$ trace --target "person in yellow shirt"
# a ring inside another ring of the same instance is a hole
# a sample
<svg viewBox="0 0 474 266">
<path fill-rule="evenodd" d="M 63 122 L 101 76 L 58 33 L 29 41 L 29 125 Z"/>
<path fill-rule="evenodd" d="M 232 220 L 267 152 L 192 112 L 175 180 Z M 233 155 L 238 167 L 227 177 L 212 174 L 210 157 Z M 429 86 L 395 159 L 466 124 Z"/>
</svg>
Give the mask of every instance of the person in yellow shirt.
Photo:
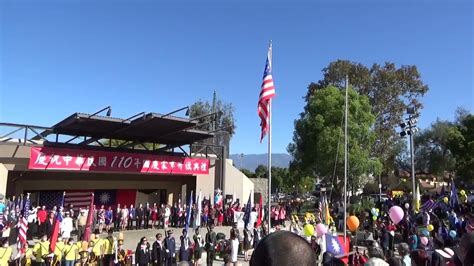
<svg viewBox="0 0 474 266">
<path fill-rule="evenodd" d="M 33 250 L 31 246 L 25 250 L 25 255 L 23 259 L 22 260 L 21 265 L 24 266 L 31 266 L 32 264 L 32 257 L 34 257 L 33 254 Z"/>
<path fill-rule="evenodd" d="M 103 240 L 104 248 L 104 264 L 107 265 L 111 265 L 112 262 L 113 264 L 114 259 L 115 247 L 114 243 L 113 230 L 109 230 L 108 232 L 108 236 L 107 238 Z"/>
<path fill-rule="evenodd" d="M 35 260 L 36 264 L 41 265 L 46 265 L 45 259 L 49 254 L 50 243 L 46 235 L 43 235 L 40 242 L 36 243 L 33 248 L 33 255 L 35 256 Z"/>
<path fill-rule="evenodd" d="M 18 247 L 17 254 L 15 258 L 13 260 L 15 261 L 15 265 L 27 266 L 31 266 L 32 264 L 32 256 L 34 259 L 32 248 L 32 246 L 29 246 L 28 243 L 23 244 L 21 245 L 25 248 L 25 252 L 23 255 L 21 252 L 21 247 Z"/>
<path fill-rule="evenodd" d="M 61 262 L 63 255 L 65 243 L 64 244 L 63 240 L 61 236 L 58 236 L 58 237 L 54 252 L 55 257 L 55 261 Z"/>
<path fill-rule="evenodd" d="M 77 258 L 78 260 L 78 255 L 79 249 L 78 245 L 75 244 L 73 238 L 69 238 L 68 243 L 65 245 L 63 253 L 64 254 L 65 262 L 65 266 L 73 266 Z"/>
<path fill-rule="evenodd" d="M 2 247 L 0 249 L 0 265 L 2 266 L 6 265 L 5 266 L 9 265 L 9 262 L 11 259 L 13 251 L 11 247 L 9 247 L 8 242 L 8 240 L 4 240 L 2 243 Z"/>
<path fill-rule="evenodd" d="M 91 240 L 89 243 L 89 248 L 91 248 L 92 252 L 93 253 L 95 258 L 95 262 L 97 262 L 98 266 L 102 266 L 103 264 L 102 262 L 104 253 L 104 249 L 103 240 L 97 237 L 93 234 L 91 236 Z"/>
</svg>

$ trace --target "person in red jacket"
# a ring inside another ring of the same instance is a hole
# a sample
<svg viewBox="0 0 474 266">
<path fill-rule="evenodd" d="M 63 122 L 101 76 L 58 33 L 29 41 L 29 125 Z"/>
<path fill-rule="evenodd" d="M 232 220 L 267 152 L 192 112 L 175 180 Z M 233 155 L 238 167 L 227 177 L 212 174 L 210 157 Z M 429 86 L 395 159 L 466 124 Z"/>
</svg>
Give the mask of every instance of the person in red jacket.
<svg viewBox="0 0 474 266">
<path fill-rule="evenodd" d="M 45 224 L 47 217 L 47 215 L 46 206 L 43 205 L 41 209 L 41 210 L 38 211 L 37 215 L 38 219 L 39 233 L 40 236 L 45 234 L 45 229 L 46 231 Z"/>
</svg>

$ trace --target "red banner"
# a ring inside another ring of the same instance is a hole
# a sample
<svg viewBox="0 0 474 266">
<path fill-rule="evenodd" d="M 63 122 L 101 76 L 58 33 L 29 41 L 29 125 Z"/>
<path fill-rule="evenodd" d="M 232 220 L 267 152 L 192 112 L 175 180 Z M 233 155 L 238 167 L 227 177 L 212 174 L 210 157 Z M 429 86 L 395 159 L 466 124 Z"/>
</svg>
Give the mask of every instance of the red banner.
<svg viewBox="0 0 474 266">
<path fill-rule="evenodd" d="M 169 156 L 164 156 L 134 153 L 112 152 L 56 148 L 46 147 L 32 147 L 30 157 L 28 168 L 38 170 L 64 170 L 87 171 L 121 172 L 134 173 L 184 174 L 188 175 L 203 174 L 209 174 L 209 160 L 200 158 L 196 158 Z"/>
</svg>

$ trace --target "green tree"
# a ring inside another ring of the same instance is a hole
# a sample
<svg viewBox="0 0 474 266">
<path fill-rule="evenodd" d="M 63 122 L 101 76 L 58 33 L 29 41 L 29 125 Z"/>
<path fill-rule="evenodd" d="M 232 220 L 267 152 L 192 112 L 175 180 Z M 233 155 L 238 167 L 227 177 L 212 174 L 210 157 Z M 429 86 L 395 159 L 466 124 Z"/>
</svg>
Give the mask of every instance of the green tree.
<svg viewBox="0 0 474 266">
<path fill-rule="evenodd" d="M 456 174 L 460 179 L 468 184 L 472 184 L 474 180 L 474 115 L 470 114 L 463 117 L 459 118 L 460 122 L 456 127 L 452 127 L 449 133 L 448 142 L 448 146 L 454 157 L 456 161 L 455 166 L 456 170 Z"/>
<path fill-rule="evenodd" d="M 249 178 L 254 178 L 256 177 L 255 173 L 254 173 L 247 169 L 242 168 L 242 169 L 239 170 Z"/>
<path fill-rule="evenodd" d="M 292 184 L 292 180 L 289 174 L 288 168 L 272 167 L 272 185 L 271 183 L 272 188 L 272 192 L 276 192 L 277 188 L 280 191 L 284 192 L 288 192 L 289 191 Z"/>
<path fill-rule="evenodd" d="M 303 193 L 308 192 L 314 191 L 315 180 L 314 177 L 307 175 L 308 176 L 303 176 L 303 177 L 299 179 L 298 186 L 298 190 Z"/>
<path fill-rule="evenodd" d="M 443 121 L 438 119 L 436 122 L 432 123 L 430 127 L 417 134 L 414 136 L 415 150 L 415 165 L 417 173 L 432 174 L 442 176 L 446 173 L 449 174 L 454 170 L 455 160 L 448 146 L 449 134 L 454 124 L 448 121 Z"/>
<path fill-rule="evenodd" d="M 338 159 L 336 163 L 336 176 L 343 177 L 344 152 L 343 138 L 344 134 L 342 121 L 344 110 L 344 92 L 332 85 L 318 90 L 309 98 L 304 110 L 295 122 L 295 129 L 292 143 L 288 147 L 288 151 L 294 158 L 291 164 L 292 171 L 297 172 L 300 177 L 310 176 L 329 177 L 333 176 L 336 154 L 339 153 Z M 372 173 L 378 176 L 382 167 L 379 160 L 370 156 L 370 149 L 375 143 L 375 134 L 372 129 L 375 119 L 371 112 L 371 108 L 368 97 L 362 95 L 350 88 L 349 93 L 349 114 L 348 118 L 349 150 L 349 176 L 354 179 L 353 185 L 356 189 L 363 185 L 359 179 L 362 175 Z"/>
<path fill-rule="evenodd" d="M 267 176 L 268 168 L 266 166 L 262 165 L 258 165 L 255 170 L 255 176 L 258 178 L 267 178 Z"/>
<path fill-rule="evenodd" d="M 213 132 L 214 136 L 213 138 L 202 141 L 204 143 L 222 146 L 226 148 L 224 156 L 228 159 L 230 151 L 230 141 L 235 132 L 236 126 L 234 116 L 234 106 L 230 103 L 224 103 L 220 100 L 217 100 L 214 107 L 207 101 L 200 100 L 189 107 L 189 115 L 190 119 L 198 120 L 198 125 L 195 129 L 206 131 Z"/>
<path fill-rule="evenodd" d="M 389 172 L 393 169 L 386 169 L 395 166 L 394 162 L 400 150 L 399 142 L 401 141 L 396 131 L 398 125 L 403 119 L 403 115 L 408 106 L 415 107 L 418 111 L 423 107 L 419 100 L 428 90 L 428 86 L 423 83 L 416 66 L 404 66 L 398 67 L 394 64 L 388 62 L 383 65 L 373 64 L 370 68 L 362 64 L 345 60 L 338 60 L 330 63 L 327 67 L 323 69 L 324 78 L 316 83 L 310 83 L 306 99 L 307 103 L 310 102 L 314 95 L 320 90 L 330 85 L 340 88 L 344 88 L 345 78 L 348 74 L 350 85 L 362 95 L 367 96 L 372 107 L 372 113 L 375 117 L 375 122 L 373 126 L 377 141 L 373 142 L 370 148 L 371 156 L 380 158 L 385 168 L 385 172 Z"/>
<path fill-rule="evenodd" d="M 207 101 L 200 100 L 190 106 L 189 113 L 189 118 L 194 119 L 199 118 L 198 122 L 200 126 L 195 128 L 206 131 L 212 131 L 221 129 L 229 134 L 230 138 L 234 135 L 236 127 L 235 123 L 234 114 L 235 109 L 231 103 L 224 103 L 220 100 L 217 100 L 214 112 L 216 112 L 216 115 L 206 116 L 207 115 L 213 113 L 212 105 Z"/>
</svg>

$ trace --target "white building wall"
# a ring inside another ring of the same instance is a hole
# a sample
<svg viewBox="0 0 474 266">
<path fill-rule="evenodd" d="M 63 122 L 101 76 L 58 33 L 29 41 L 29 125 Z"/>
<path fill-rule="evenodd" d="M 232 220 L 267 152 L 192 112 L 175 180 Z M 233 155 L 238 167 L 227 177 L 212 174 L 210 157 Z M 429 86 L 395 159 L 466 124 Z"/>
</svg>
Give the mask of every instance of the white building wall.
<svg viewBox="0 0 474 266">
<path fill-rule="evenodd" d="M 249 196 L 252 192 L 253 194 L 254 186 L 253 182 L 238 169 L 233 166 L 233 162 L 231 159 L 227 159 L 226 164 L 225 185 L 225 189 L 224 194 L 231 195 L 235 192 L 236 198 L 239 199 L 241 204 L 246 204 L 249 198 Z"/>
</svg>

